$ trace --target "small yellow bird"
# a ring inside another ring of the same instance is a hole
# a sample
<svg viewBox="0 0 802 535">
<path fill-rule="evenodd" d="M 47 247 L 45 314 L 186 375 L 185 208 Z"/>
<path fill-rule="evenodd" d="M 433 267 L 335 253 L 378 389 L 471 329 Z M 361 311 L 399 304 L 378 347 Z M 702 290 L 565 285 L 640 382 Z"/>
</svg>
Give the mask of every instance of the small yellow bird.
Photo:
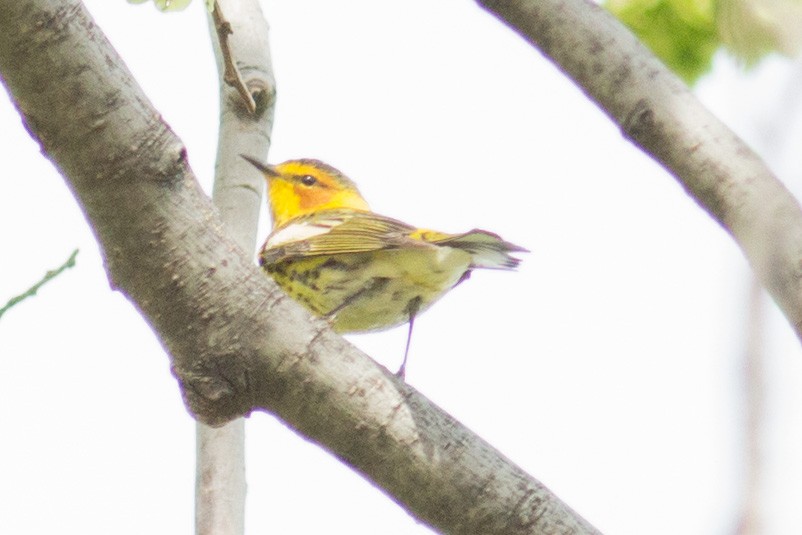
<svg viewBox="0 0 802 535">
<path fill-rule="evenodd" d="M 477 229 L 461 234 L 450 234 L 416 228 L 400 221 L 373 213 L 353 182 L 338 170 L 318 160 L 311 159 L 291 160 L 274 166 L 265 164 L 249 156 L 240 155 L 262 172 L 267 181 L 268 201 L 273 228 L 259 254 L 259 263 L 284 291 L 316 315 L 327 319 L 338 333 L 365 332 L 386 329 L 409 322 L 409 328 L 404 359 L 397 375 L 404 376 L 414 318 L 456 285 L 466 279 L 473 268 L 514 269 L 521 260 L 509 254 L 527 250 L 505 241 L 495 234 Z"/>
</svg>

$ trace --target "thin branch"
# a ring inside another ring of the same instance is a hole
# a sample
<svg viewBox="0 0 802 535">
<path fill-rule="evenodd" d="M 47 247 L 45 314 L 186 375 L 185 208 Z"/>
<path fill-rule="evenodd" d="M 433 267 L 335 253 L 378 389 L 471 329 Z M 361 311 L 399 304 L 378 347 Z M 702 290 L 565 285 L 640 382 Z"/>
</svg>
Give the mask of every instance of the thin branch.
<svg viewBox="0 0 802 535">
<path fill-rule="evenodd" d="M 735 531 L 739 535 L 757 535 L 765 532 L 766 504 L 766 447 L 770 423 L 782 427 L 776 418 L 768 420 L 767 379 L 768 349 L 766 345 L 767 315 L 766 297 L 761 285 L 754 275 L 749 275 L 749 299 L 746 305 L 748 315 L 746 328 L 739 329 L 745 333 L 742 376 L 743 408 L 743 454 L 744 458 L 740 502 Z M 796 178 L 799 174 L 794 157 L 790 158 L 794 162 L 793 167 L 782 163 L 789 160 L 786 156 L 796 154 L 796 146 L 790 143 L 790 133 L 797 124 L 791 119 L 797 117 L 802 100 L 798 89 L 802 80 L 802 64 L 797 61 L 788 79 L 784 82 L 778 98 L 765 102 L 746 110 L 755 138 L 756 147 L 771 166 L 787 179 Z"/>
<path fill-rule="evenodd" d="M 764 532 L 762 528 L 762 498 L 764 470 L 764 450 L 766 406 L 765 348 L 763 342 L 765 327 L 765 310 L 763 289 L 754 277 L 750 277 L 750 288 L 748 302 L 748 324 L 745 329 L 747 336 L 742 369 L 745 419 L 743 433 L 745 459 L 739 516 L 736 529 L 736 535 L 757 535 Z"/>
<path fill-rule="evenodd" d="M 196 421 L 196 476 L 195 499 L 195 534 L 200 535 L 240 535 L 244 534 L 246 489 L 244 444 L 245 440 L 244 418 L 238 418 L 217 429 Z"/>
<path fill-rule="evenodd" d="M 782 309 L 798 336 L 802 340 L 802 211 L 797 201 L 751 149 L 698 101 L 683 82 L 671 72 L 607 11 L 587 0 L 478 0 L 479 4 L 497 16 L 555 63 L 562 70 L 621 127 L 623 134 L 666 168 L 704 209 L 732 235 L 745 254 L 759 279 Z"/>
<path fill-rule="evenodd" d="M 238 68 L 235 63 L 229 42 L 229 37 L 233 32 L 230 22 L 225 17 L 220 7 L 219 1 L 215 0 L 212 15 L 217 35 L 220 50 L 224 61 L 225 68 L 223 80 L 229 85 L 235 88 L 243 100 L 247 108 L 250 113 L 255 113 L 257 108 L 256 103 L 245 83 Z"/>
<path fill-rule="evenodd" d="M 0 308 L 0 318 L 11 308 L 26 299 L 35 295 L 42 286 L 66 270 L 75 266 L 75 259 L 79 251 L 78 249 L 75 249 L 70 256 L 61 266 L 54 270 L 47 271 L 43 278 L 23 293 L 10 299 L 4 307 Z"/>
<path fill-rule="evenodd" d="M 254 251 L 261 201 L 262 181 L 237 154 L 243 153 L 265 155 L 269 146 L 273 117 L 273 98 L 267 99 L 256 114 L 255 102 L 250 114 L 237 113 L 238 102 L 225 96 L 225 84 L 220 85 L 220 124 L 213 201 L 229 234 L 244 251 Z M 197 535 L 240 535 L 244 532 L 246 487 L 245 468 L 245 420 L 239 418 L 219 428 L 213 428 L 197 421 L 195 529 Z M 242 89 L 246 86 L 232 62 L 231 49 L 235 49 L 240 60 L 250 66 L 248 86 L 256 88 L 268 88 L 272 95 L 274 84 L 267 37 L 268 27 L 257 0 L 237 0 L 226 7 L 231 22 L 225 22 L 227 38 L 215 39 L 220 36 L 222 9 L 217 1 L 210 17 L 210 29 L 220 76 L 226 84 L 233 67 Z M 238 29 L 231 32 L 232 24 Z"/>
</svg>

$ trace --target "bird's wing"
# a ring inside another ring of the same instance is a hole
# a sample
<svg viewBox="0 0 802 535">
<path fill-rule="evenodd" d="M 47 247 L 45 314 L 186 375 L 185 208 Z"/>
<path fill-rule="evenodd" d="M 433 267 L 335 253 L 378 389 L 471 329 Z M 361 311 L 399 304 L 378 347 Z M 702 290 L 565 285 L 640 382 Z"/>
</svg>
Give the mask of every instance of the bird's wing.
<svg viewBox="0 0 802 535">
<path fill-rule="evenodd" d="M 270 264 L 287 259 L 323 255 L 366 252 L 384 249 L 392 249 L 404 247 L 432 247 L 428 242 L 410 237 L 415 228 L 397 220 L 369 212 L 363 212 L 348 210 L 330 210 L 296 218 L 286 225 L 273 231 L 260 254 L 261 264 Z"/>
<path fill-rule="evenodd" d="M 451 234 L 416 228 L 397 220 L 370 212 L 362 212 L 350 210 L 330 210 L 293 219 L 289 224 L 274 230 L 260 253 L 260 264 L 270 264 L 289 259 L 332 254 L 357 253 L 389 249 L 441 246 L 463 250 L 471 254 L 471 267 L 495 269 L 514 269 L 521 261 L 510 254 L 527 250 L 504 240 L 494 233 L 478 229 L 459 234 Z"/>
</svg>

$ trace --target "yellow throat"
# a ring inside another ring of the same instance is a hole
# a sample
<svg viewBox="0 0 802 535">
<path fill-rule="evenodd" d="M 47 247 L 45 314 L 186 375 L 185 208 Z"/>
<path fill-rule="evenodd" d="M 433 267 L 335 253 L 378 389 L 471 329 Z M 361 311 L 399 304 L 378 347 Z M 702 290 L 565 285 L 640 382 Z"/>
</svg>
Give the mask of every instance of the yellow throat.
<svg viewBox="0 0 802 535">
<path fill-rule="evenodd" d="M 369 211 L 369 207 L 352 181 L 336 169 L 318 160 L 312 159 L 291 160 L 272 166 L 263 164 L 257 160 L 242 155 L 245 159 L 260 169 L 267 181 L 268 202 L 274 229 L 282 226 L 294 218 L 329 209 L 352 209 L 358 211 Z"/>
</svg>

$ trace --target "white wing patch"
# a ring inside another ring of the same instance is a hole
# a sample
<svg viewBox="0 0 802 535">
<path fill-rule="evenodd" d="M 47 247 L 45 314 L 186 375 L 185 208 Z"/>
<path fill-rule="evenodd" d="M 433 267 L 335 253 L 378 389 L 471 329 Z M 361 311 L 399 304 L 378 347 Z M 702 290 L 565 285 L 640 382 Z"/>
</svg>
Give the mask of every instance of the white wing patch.
<svg viewBox="0 0 802 535">
<path fill-rule="evenodd" d="M 328 233 L 337 224 L 315 223 L 308 223 L 299 223 L 291 224 L 281 229 L 274 234 L 270 235 L 265 245 L 267 249 L 288 243 L 304 240 L 316 236 Z"/>
</svg>

